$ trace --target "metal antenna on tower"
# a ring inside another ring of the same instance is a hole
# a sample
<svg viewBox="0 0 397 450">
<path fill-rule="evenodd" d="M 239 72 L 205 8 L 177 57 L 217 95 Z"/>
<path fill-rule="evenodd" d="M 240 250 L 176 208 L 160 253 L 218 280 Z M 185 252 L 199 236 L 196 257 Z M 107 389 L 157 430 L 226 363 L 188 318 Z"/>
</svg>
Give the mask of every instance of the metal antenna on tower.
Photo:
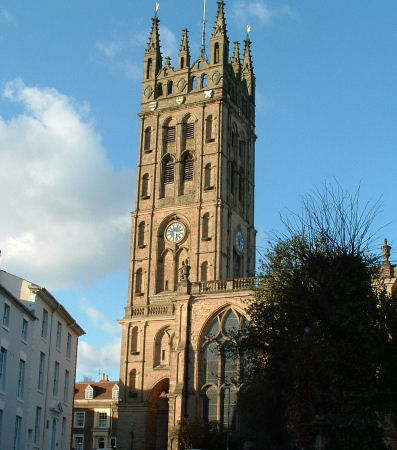
<svg viewBox="0 0 397 450">
<path fill-rule="evenodd" d="M 205 40 L 206 22 L 206 0 L 203 0 L 203 14 L 202 29 L 202 33 L 201 52 L 201 57 L 205 58 Z"/>
</svg>

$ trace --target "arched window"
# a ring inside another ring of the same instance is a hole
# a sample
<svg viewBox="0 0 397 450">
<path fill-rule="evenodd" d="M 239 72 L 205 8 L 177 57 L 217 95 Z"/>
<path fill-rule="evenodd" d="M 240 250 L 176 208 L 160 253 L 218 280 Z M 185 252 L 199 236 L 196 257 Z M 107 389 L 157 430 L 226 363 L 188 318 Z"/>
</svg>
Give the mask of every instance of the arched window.
<svg viewBox="0 0 397 450">
<path fill-rule="evenodd" d="M 142 293 L 143 272 L 142 268 L 141 268 L 136 271 L 135 280 L 135 293 L 138 294 Z"/>
<path fill-rule="evenodd" d="M 209 240 L 210 236 L 209 235 L 209 224 L 210 220 L 209 213 L 205 213 L 203 216 L 202 221 L 202 239 L 205 240 Z"/>
<path fill-rule="evenodd" d="M 154 359 L 154 366 L 169 366 L 169 358 L 172 338 L 171 334 L 171 330 L 169 329 L 164 329 L 160 331 L 157 335 L 155 340 Z"/>
<path fill-rule="evenodd" d="M 185 123 L 185 139 L 193 139 L 194 137 L 195 123 L 193 122 L 188 122 L 190 123 Z"/>
<path fill-rule="evenodd" d="M 237 175 L 237 170 L 235 162 L 233 161 L 231 165 L 231 183 L 230 187 L 231 189 L 231 193 L 233 196 L 235 195 L 237 180 L 236 181 Z"/>
<path fill-rule="evenodd" d="M 197 69 L 201 69 L 202 64 L 201 61 L 198 61 L 197 65 Z"/>
<path fill-rule="evenodd" d="M 149 126 L 145 128 L 144 135 L 144 150 L 147 151 L 151 149 L 151 127 Z"/>
<path fill-rule="evenodd" d="M 245 159 L 245 150 L 246 146 L 245 139 L 245 134 L 242 132 L 240 136 L 239 147 L 239 156 L 241 163 L 244 163 Z"/>
<path fill-rule="evenodd" d="M 195 90 L 197 87 L 197 79 L 194 75 L 191 79 L 191 90 Z"/>
<path fill-rule="evenodd" d="M 140 247 L 144 247 L 145 245 L 145 222 L 143 221 L 139 223 L 138 228 L 138 246 Z"/>
<path fill-rule="evenodd" d="M 162 83 L 158 83 L 157 86 L 157 95 L 158 97 L 163 95 L 163 87 Z"/>
<path fill-rule="evenodd" d="M 167 95 L 169 95 L 173 93 L 173 81 L 169 81 L 167 84 Z"/>
<path fill-rule="evenodd" d="M 206 282 L 204 281 L 208 281 L 208 261 L 207 263 L 206 261 L 202 263 L 200 268 L 201 270 L 201 281 Z"/>
<path fill-rule="evenodd" d="M 152 67 L 152 60 L 150 57 L 147 62 L 146 73 L 146 79 L 149 79 L 151 75 Z"/>
<path fill-rule="evenodd" d="M 214 48 L 214 64 L 218 64 L 219 62 L 219 43 L 215 43 Z"/>
<path fill-rule="evenodd" d="M 141 195 L 143 199 L 147 199 L 149 196 L 149 174 L 147 173 L 145 173 L 142 178 Z"/>
<path fill-rule="evenodd" d="M 237 156 L 238 142 L 238 132 L 237 127 L 235 123 L 233 123 L 232 130 L 232 148 L 234 156 L 235 157 Z"/>
<path fill-rule="evenodd" d="M 207 163 L 205 166 L 204 171 L 204 189 L 208 189 L 212 187 L 212 168 L 211 163 Z"/>
<path fill-rule="evenodd" d="M 189 153 L 184 157 L 183 161 L 182 172 L 182 179 L 184 182 L 193 180 L 193 157 L 191 153 Z"/>
<path fill-rule="evenodd" d="M 209 142 L 213 141 L 213 117 L 214 116 L 210 115 L 206 117 L 205 135 L 206 141 Z"/>
<path fill-rule="evenodd" d="M 242 357 L 233 355 L 227 349 L 227 343 L 236 339 L 239 331 L 243 330 L 247 323 L 246 319 L 240 314 L 231 308 L 228 308 L 217 315 L 210 323 L 207 328 L 207 331 L 202 339 L 202 375 L 201 384 L 203 392 L 203 404 L 204 418 L 209 421 L 215 420 L 219 421 L 223 429 L 236 429 L 238 412 L 237 407 L 237 394 L 242 381 L 243 370 Z"/>
<path fill-rule="evenodd" d="M 207 74 L 203 74 L 201 78 L 201 87 L 203 88 L 207 87 L 208 82 L 208 78 Z"/>
<path fill-rule="evenodd" d="M 136 326 L 132 328 L 130 334 L 130 352 L 133 354 L 138 353 L 138 327 Z"/>
<path fill-rule="evenodd" d="M 128 389 L 130 394 L 132 394 L 136 392 L 137 386 L 137 373 L 136 369 L 132 369 L 129 373 L 129 384 Z"/>
<path fill-rule="evenodd" d="M 238 193 L 239 201 L 242 202 L 243 202 L 244 198 L 244 180 L 242 172 L 242 167 L 238 175 L 239 183 L 238 190 L 239 188 L 239 195 Z"/>
<path fill-rule="evenodd" d="M 163 182 L 166 183 L 173 183 L 174 181 L 174 163 L 173 158 L 169 155 L 168 155 L 164 158 L 163 163 Z"/>
<path fill-rule="evenodd" d="M 183 69 L 184 67 L 184 57 L 181 57 L 180 60 L 180 69 Z"/>
<path fill-rule="evenodd" d="M 85 399 L 90 400 L 94 398 L 94 390 L 92 386 L 88 385 L 85 390 Z"/>
</svg>

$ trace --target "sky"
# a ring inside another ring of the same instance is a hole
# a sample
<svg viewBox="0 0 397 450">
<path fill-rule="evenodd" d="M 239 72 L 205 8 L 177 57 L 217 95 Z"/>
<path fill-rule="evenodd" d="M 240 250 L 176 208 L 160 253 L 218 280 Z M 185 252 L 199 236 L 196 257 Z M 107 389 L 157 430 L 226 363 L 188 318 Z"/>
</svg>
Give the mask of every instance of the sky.
<svg viewBox="0 0 397 450">
<path fill-rule="evenodd" d="M 126 303 L 129 253 L 130 214 L 134 207 L 135 173 L 137 151 L 143 53 L 148 39 L 155 2 L 131 0 L 0 0 L 0 229 L 1 269 L 47 287 L 86 331 L 79 344 L 77 380 L 87 377 L 97 379 L 100 372 L 107 372 L 111 379 L 118 379 L 120 328 L 117 322 L 123 316 Z M 326 182 L 336 183 L 353 193 L 359 186 L 362 203 L 380 201 L 383 206 L 373 225 L 379 239 L 373 245 L 377 252 L 386 236 L 392 248 L 391 260 L 397 259 L 396 207 L 397 103 L 397 2 L 390 0 L 288 0 L 284 1 L 228 0 L 225 7 L 228 33 L 231 42 L 245 39 L 246 24 L 251 24 L 252 51 L 256 78 L 256 181 L 255 225 L 258 231 L 258 258 L 274 231 L 282 230 L 279 213 L 299 212 L 303 196 Z M 188 27 L 192 60 L 199 56 L 203 4 L 201 0 L 160 0 L 160 34 L 163 56 L 169 55 L 175 63 L 183 28 Z M 216 1 L 207 0 L 207 38 L 211 33 L 216 11 Z"/>
</svg>

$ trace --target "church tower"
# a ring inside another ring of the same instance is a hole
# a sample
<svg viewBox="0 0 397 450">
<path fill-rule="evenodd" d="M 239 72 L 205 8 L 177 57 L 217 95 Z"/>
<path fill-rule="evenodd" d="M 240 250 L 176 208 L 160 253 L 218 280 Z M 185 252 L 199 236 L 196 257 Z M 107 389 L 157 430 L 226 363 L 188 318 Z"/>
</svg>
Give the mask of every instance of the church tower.
<svg viewBox="0 0 397 450">
<path fill-rule="evenodd" d="M 132 215 L 131 247 L 128 297 L 122 324 L 122 343 L 120 373 L 121 387 L 118 449 L 151 449 L 178 448 L 170 433 L 182 417 L 200 417 L 218 420 L 225 429 L 223 406 L 225 386 L 233 390 L 235 398 L 239 389 L 221 374 L 210 377 L 208 346 L 216 347 L 220 368 L 227 364 L 220 348 L 225 327 L 241 328 L 245 322 L 243 300 L 250 295 L 255 268 L 254 190 L 255 108 L 255 83 L 249 39 L 244 40 L 244 59 L 240 59 L 239 43 L 235 42 L 231 59 L 224 10 L 224 1 L 218 1 L 218 7 L 207 56 L 204 50 L 192 64 L 187 30 L 183 29 L 178 58 L 174 67 L 169 56 L 162 60 L 158 16 L 154 17 L 144 57 L 135 210 Z M 209 329 L 218 326 L 217 334 L 209 338 Z"/>
</svg>

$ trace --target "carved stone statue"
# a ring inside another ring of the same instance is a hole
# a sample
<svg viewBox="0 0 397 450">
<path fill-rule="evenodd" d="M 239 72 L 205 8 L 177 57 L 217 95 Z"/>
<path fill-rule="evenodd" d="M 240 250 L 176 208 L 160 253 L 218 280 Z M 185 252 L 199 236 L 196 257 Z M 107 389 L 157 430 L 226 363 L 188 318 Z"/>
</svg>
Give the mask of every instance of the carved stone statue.
<svg viewBox="0 0 397 450">
<path fill-rule="evenodd" d="M 189 279 L 191 267 L 189 264 L 189 262 L 187 258 L 185 261 L 182 261 L 182 264 L 179 270 L 180 281 L 188 281 Z"/>
<path fill-rule="evenodd" d="M 389 246 L 386 237 L 384 240 L 384 244 L 381 248 L 383 256 L 384 262 L 387 263 L 389 262 L 391 246 Z"/>
</svg>

